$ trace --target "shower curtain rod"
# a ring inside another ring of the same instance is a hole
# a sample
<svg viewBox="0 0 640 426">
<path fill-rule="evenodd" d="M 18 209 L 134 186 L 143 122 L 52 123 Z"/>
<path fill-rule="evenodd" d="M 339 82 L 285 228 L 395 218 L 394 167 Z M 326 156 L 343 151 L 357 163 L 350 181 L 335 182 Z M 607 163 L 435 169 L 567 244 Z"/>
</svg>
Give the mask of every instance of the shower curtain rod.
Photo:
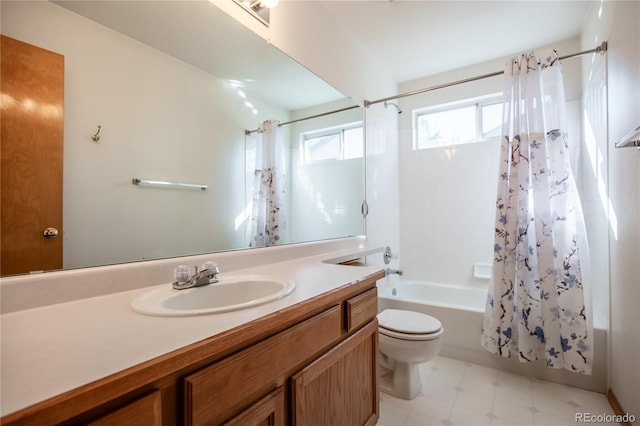
<svg viewBox="0 0 640 426">
<path fill-rule="evenodd" d="M 343 108 L 331 111 L 310 116 L 286 122 L 280 123 L 279 122 L 278 127 L 291 124 L 298 122 L 307 120 L 324 116 L 340 112 L 346 111 L 361 107 L 358 105 L 354 105 L 352 106 Z M 245 130 L 245 135 L 249 135 L 253 133 L 258 132 L 258 128 L 253 130 Z"/>
<path fill-rule="evenodd" d="M 371 105 L 379 103 L 419 94 L 439 89 L 479 80 L 504 74 L 504 71 L 499 71 L 491 73 L 442 84 L 426 88 L 416 90 L 397 95 L 379 99 L 372 101 L 365 100 L 363 105 L 367 108 Z M 595 48 L 588 50 L 559 57 L 560 61 L 561 60 L 592 53 L 604 54 L 607 50 L 607 42 L 603 41 L 600 45 Z"/>
</svg>

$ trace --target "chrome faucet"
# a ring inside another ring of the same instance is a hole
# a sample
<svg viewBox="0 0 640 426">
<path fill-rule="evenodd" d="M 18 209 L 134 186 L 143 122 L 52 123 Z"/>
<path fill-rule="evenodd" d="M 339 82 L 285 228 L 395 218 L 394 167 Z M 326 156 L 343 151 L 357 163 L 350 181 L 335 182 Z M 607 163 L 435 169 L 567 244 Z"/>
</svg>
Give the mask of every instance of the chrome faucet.
<svg viewBox="0 0 640 426">
<path fill-rule="evenodd" d="M 173 288 L 179 290 L 202 286 L 218 282 L 217 274 L 219 273 L 219 268 L 215 262 L 205 262 L 199 272 L 198 266 L 194 266 L 195 272 L 192 276 L 191 273 L 191 269 L 185 265 L 180 265 L 175 269 L 174 273 L 176 281 L 172 283 Z"/>
<path fill-rule="evenodd" d="M 385 268 L 385 273 L 387 276 L 391 274 L 396 274 L 400 276 L 404 275 L 403 274 L 403 271 L 398 269 Z"/>
</svg>

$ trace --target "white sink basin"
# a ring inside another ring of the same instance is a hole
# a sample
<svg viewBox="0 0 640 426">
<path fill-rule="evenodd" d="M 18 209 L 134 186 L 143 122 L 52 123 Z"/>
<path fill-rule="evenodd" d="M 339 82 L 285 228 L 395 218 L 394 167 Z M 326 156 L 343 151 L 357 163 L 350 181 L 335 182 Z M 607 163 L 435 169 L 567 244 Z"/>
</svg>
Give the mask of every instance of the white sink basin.
<svg viewBox="0 0 640 426">
<path fill-rule="evenodd" d="M 134 299 L 131 304 L 133 310 L 142 314 L 154 316 L 191 316 L 212 314 L 240 310 L 264 304 L 288 296 L 295 288 L 294 282 L 260 275 L 233 275 L 226 277 L 219 277 L 219 282 L 199 287 L 181 290 L 175 290 L 169 285 L 143 294 Z"/>
</svg>

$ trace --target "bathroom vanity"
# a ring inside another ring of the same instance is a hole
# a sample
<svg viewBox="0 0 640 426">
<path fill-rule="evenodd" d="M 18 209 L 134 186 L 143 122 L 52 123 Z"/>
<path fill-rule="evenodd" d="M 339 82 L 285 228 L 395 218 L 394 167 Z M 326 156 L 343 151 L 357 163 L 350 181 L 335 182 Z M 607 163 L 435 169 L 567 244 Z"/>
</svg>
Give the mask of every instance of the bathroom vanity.
<svg viewBox="0 0 640 426">
<path fill-rule="evenodd" d="M 139 290 L 72 302 L 64 308 L 68 316 L 82 322 L 74 308 L 97 313 L 101 308 L 112 323 L 109 329 L 120 328 L 123 346 L 140 344 L 137 354 L 145 347 L 144 340 L 155 341 L 164 333 L 179 346 L 176 330 L 184 329 L 187 335 L 192 327 L 210 328 L 209 336 L 201 339 L 189 336 L 194 342 L 96 379 L 83 384 L 5 415 L 1 420 L 3 425 L 26 424 L 188 424 L 277 425 L 282 424 L 319 425 L 374 425 L 378 418 L 378 369 L 377 298 L 376 281 L 384 276 L 384 272 L 375 268 L 334 265 L 314 262 L 312 267 L 288 265 L 296 284 L 296 291 L 286 299 L 265 305 L 264 311 L 211 315 L 198 318 L 163 318 L 149 317 L 131 312 L 126 304 Z M 85 341 L 84 346 L 104 345 L 105 364 L 112 355 L 113 336 L 100 334 L 98 322 L 92 326 L 96 334 Z M 11 331 L 12 322 L 24 324 L 28 315 L 41 315 L 37 309 L 3 316 L 9 323 L 2 328 Z M 3 400 L 10 391 L 28 392 L 8 370 L 2 370 L 10 383 L 3 383 Z M 40 375 L 45 376 L 58 364 L 61 377 L 73 364 L 66 365 L 63 359 L 51 361 L 41 354 L 41 359 L 51 363 Z M 70 342 L 67 351 L 80 365 L 85 358 L 72 353 L 79 342 Z M 8 361 L 17 365 L 22 361 L 10 352 Z M 339 279 L 323 289 L 317 283 Z M 85 318 L 88 323 L 96 320 L 90 314 Z M 51 357 L 59 357 L 59 351 L 52 350 Z M 19 347 L 23 343 L 9 335 Z M 79 334 L 72 329 L 66 336 Z M 92 356 L 90 346 L 85 356 Z"/>
</svg>

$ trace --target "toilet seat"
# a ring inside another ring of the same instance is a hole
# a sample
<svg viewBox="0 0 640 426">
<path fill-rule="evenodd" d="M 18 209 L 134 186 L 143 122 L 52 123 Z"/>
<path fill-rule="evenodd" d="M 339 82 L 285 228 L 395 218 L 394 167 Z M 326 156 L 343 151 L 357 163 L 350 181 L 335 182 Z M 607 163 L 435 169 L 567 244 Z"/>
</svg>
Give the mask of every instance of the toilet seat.
<svg viewBox="0 0 640 426">
<path fill-rule="evenodd" d="M 441 336 L 443 331 L 441 322 L 433 317 L 418 312 L 392 309 L 387 309 L 377 315 L 379 323 L 379 332 L 389 337 L 407 340 L 420 340 L 422 341 L 435 339 Z"/>
</svg>

